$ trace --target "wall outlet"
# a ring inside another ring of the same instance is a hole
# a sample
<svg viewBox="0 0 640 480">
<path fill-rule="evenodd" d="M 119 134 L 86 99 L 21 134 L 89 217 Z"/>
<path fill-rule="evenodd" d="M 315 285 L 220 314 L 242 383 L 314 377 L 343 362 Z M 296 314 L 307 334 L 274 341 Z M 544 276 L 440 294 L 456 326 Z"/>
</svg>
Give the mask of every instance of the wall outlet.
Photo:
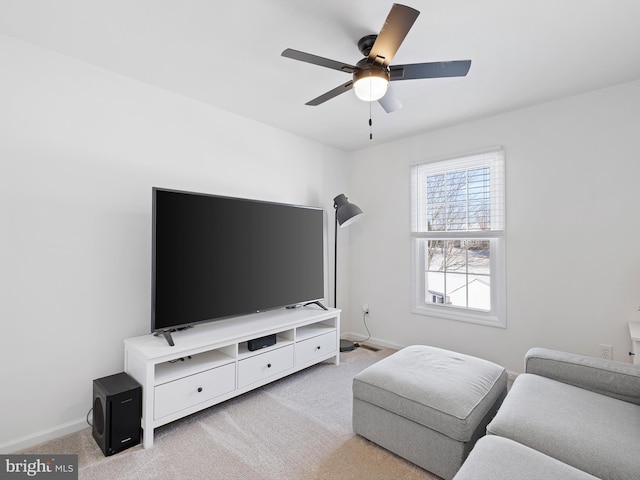
<svg viewBox="0 0 640 480">
<path fill-rule="evenodd" d="M 612 360 L 612 349 L 613 349 L 612 345 L 603 344 L 599 344 L 598 347 L 598 356 L 603 359 Z"/>
<path fill-rule="evenodd" d="M 367 315 L 370 313 L 369 305 L 366 303 L 364 303 L 362 307 L 363 309 L 364 314 L 368 314 Z"/>
</svg>

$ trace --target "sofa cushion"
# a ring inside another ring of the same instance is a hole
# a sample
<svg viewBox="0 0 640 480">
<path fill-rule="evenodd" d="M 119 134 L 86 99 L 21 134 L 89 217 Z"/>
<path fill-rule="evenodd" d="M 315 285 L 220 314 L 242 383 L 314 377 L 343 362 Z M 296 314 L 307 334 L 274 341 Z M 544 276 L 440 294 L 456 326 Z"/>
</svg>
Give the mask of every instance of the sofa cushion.
<svg viewBox="0 0 640 480">
<path fill-rule="evenodd" d="M 355 377 L 353 384 L 354 398 L 370 403 L 432 429 L 458 441 L 469 441 L 478 425 L 487 413 L 506 393 L 507 375 L 505 368 L 485 360 L 434 347 L 415 345 L 403 349 L 369 367 Z"/>
<path fill-rule="evenodd" d="M 487 428 L 488 433 L 506 437 L 523 444 L 600 478 L 638 480 L 640 473 L 640 406 L 533 374 L 522 374 L 516 380 L 497 414 Z"/>
<path fill-rule="evenodd" d="M 594 480 L 598 479 L 595 477 L 523 445 L 505 438 L 492 435 L 488 435 L 479 440 L 453 480 Z"/>
</svg>

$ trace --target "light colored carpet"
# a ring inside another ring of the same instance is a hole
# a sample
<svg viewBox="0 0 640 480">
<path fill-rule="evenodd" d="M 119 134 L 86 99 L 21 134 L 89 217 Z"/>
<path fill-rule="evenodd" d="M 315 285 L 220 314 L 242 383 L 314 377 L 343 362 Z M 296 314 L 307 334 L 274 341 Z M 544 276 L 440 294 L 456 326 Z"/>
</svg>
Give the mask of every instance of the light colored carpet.
<svg viewBox="0 0 640 480">
<path fill-rule="evenodd" d="M 315 479 L 434 480 L 438 478 L 353 433 L 351 419 L 353 377 L 363 369 L 394 352 L 385 348 L 376 352 L 361 348 L 351 352 L 341 353 L 341 365 L 320 364 L 156 430 L 154 446 L 146 451 L 140 445 L 105 458 L 92 437 L 89 428 L 21 452 L 47 454 L 78 454 L 79 478 L 83 480 L 121 479 L 154 480 L 238 479 L 291 480 Z"/>
</svg>

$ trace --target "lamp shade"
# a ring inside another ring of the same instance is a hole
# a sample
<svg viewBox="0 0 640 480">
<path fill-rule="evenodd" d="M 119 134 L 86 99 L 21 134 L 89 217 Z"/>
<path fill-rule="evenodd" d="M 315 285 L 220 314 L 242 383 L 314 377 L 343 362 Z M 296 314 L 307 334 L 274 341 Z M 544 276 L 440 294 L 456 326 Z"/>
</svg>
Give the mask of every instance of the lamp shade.
<svg viewBox="0 0 640 480">
<path fill-rule="evenodd" d="M 355 222 L 363 215 L 363 211 L 356 205 L 349 202 L 347 198 L 343 193 L 334 198 L 334 207 L 336 210 L 336 215 L 337 221 L 340 227 L 345 227 Z"/>
</svg>

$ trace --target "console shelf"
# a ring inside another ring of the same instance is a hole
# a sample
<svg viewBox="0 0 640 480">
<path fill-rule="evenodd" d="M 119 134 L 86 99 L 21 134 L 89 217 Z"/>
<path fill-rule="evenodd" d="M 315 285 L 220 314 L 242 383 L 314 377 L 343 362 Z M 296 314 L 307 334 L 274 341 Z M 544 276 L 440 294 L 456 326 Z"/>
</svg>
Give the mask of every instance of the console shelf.
<svg viewBox="0 0 640 480">
<path fill-rule="evenodd" d="M 175 346 L 169 346 L 163 337 L 145 335 L 125 340 L 125 371 L 143 386 L 143 411 L 142 415 L 143 445 L 146 449 L 153 446 L 153 429 L 217 404 L 320 362 L 330 360 L 338 366 L 339 355 L 340 309 L 323 310 L 313 304 L 307 307 L 270 311 L 203 324 L 172 334 Z M 247 341 L 276 333 L 276 344 L 254 351 L 248 349 Z"/>
<path fill-rule="evenodd" d="M 245 358 L 250 357 L 283 347 L 284 346 L 294 344 L 293 340 L 279 334 L 278 334 L 276 338 L 276 344 L 271 346 L 265 347 L 258 350 L 252 351 L 248 349 L 248 344 L 246 341 L 238 344 L 238 360 L 241 360 Z"/>
</svg>

